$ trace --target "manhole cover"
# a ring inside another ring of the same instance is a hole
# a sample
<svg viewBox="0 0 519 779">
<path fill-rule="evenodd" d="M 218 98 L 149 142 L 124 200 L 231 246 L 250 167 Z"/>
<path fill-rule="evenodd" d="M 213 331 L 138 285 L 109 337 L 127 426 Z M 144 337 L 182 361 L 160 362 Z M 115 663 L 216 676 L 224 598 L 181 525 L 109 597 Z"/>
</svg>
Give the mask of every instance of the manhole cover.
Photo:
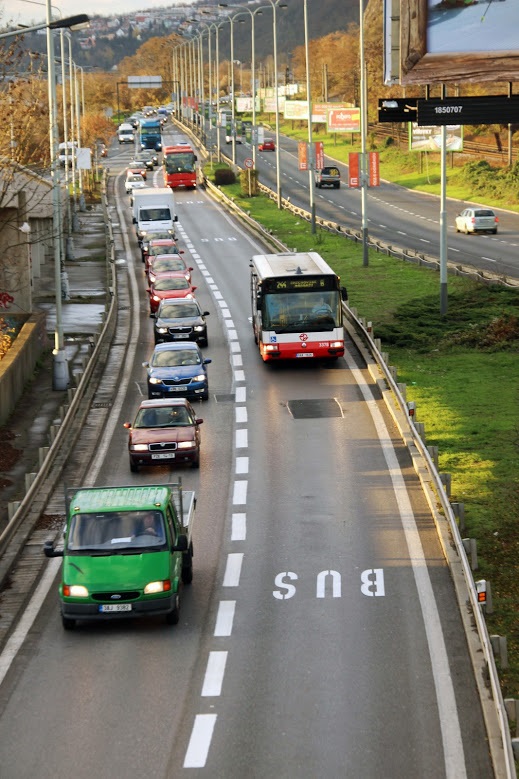
<svg viewBox="0 0 519 779">
<path fill-rule="evenodd" d="M 292 400 L 288 401 L 287 406 L 290 413 L 294 419 L 305 419 L 335 417 L 343 417 L 342 409 L 338 401 L 334 398 L 322 398 L 320 399 L 306 399 Z"/>
<path fill-rule="evenodd" d="M 234 402 L 235 400 L 235 394 L 233 393 L 222 393 L 218 394 L 214 395 L 216 401 L 221 403 L 230 402 Z"/>
</svg>

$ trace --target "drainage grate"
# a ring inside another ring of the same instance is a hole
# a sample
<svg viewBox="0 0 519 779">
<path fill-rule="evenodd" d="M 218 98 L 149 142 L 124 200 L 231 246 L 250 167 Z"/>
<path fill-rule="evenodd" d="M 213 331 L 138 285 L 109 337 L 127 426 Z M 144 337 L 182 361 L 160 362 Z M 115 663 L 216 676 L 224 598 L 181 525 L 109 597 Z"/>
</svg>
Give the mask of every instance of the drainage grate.
<svg viewBox="0 0 519 779">
<path fill-rule="evenodd" d="M 306 399 L 292 400 L 288 401 L 287 406 L 290 413 L 294 419 L 309 419 L 316 418 L 339 417 L 343 417 L 342 409 L 336 398 L 321 398 L 319 399 Z"/>
</svg>

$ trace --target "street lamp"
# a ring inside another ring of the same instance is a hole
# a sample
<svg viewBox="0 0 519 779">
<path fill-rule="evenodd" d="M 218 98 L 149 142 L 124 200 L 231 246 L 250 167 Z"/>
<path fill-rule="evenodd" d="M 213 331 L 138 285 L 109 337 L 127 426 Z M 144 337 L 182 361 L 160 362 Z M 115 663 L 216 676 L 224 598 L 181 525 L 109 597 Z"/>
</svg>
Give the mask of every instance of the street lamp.
<svg viewBox="0 0 519 779">
<path fill-rule="evenodd" d="M 306 84 L 308 111 L 307 117 L 308 125 L 308 150 L 307 159 L 309 178 L 309 196 L 311 219 L 311 232 L 315 234 L 316 230 L 315 209 L 314 193 L 313 170 L 315 162 L 312 135 L 312 109 L 311 92 L 310 71 L 309 48 L 308 23 L 307 0 L 304 0 L 304 25 L 305 47 L 306 80 Z"/>
</svg>

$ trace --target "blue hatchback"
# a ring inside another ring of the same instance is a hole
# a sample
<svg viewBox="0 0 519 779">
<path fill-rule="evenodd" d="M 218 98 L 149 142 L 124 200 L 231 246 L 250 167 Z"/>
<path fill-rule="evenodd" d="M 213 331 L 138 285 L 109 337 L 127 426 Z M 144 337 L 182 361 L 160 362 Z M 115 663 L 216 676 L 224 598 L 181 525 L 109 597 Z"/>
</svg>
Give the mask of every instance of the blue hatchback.
<svg viewBox="0 0 519 779">
<path fill-rule="evenodd" d="M 148 362 L 142 363 L 147 369 L 148 399 L 168 397 L 174 397 L 199 398 L 207 401 L 209 395 L 209 389 L 206 365 L 213 361 L 209 358 L 204 358 L 198 345 L 194 342 L 168 343 L 157 344 Z"/>
</svg>

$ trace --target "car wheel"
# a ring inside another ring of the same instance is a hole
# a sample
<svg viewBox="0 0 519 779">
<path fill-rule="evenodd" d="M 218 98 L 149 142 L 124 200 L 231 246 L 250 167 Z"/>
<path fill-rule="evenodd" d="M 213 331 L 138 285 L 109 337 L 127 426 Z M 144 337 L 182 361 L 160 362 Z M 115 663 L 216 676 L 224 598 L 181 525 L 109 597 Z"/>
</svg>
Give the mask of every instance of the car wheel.
<svg viewBox="0 0 519 779">
<path fill-rule="evenodd" d="M 138 473 L 139 471 L 139 466 L 130 459 L 130 471 L 134 473 Z"/>
<path fill-rule="evenodd" d="M 208 343 L 208 338 L 206 338 L 201 342 L 201 346 L 203 347 L 207 347 L 209 342 Z"/>
<path fill-rule="evenodd" d="M 201 399 L 205 401 L 208 401 L 209 399 L 209 391 L 207 390 L 202 396 L 201 394 Z"/>
<path fill-rule="evenodd" d="M 340 189 L 340 182 L 335 184 L 335 188 Z"/>
<path fill-rule="evenodd" d="M 198 451 L 196 458 L 192 462 L 192 468 L 194 469 L 198 469 L 200 466 L 200 456 Z"/>
<path fill-rule="evenodd" d="M 192 583 L 193 576 L 193 572 L 191 560 L 190 558 L 189 565 L 182 566 L 182 570 L 181 577 L 183 585 L 188 585 Z"/>
<path fill-rule="evenodd" d="M 496 235 L 498 231 L 497 227 L 496 229 L 495 229 L 491 231 L 492 233 L 492 234 Z"/>
<path fill-rule="evenodd" d="M 166 623 L 170 625 L 174 625 L 178 624 L 180 615 L 179 612 L 180 608 L 179 607 L 179 598 L 177 594 L 175 597 L 175 604 L 173 610 L 166 615 Z"/>
<path fill-rule="evenodd" d="M 456 233 L 459 233 L 460 232 L 458 227 L 456 223 L 455 229 L 456 231 Z"/>
<path fill-rule="evenodd" d="M 76 620 L 72 618 L 66 617 L 62 615 L 62 625 L 65 630 L 72 630 L 75 628 L 76 624 Z"/>
<path fill-rule="evenodd" d="M 469 231 L 468 232 L 468 227 L 465 223 L 464 230 L 465 235 L 468 235 Z"/>
</svg>

